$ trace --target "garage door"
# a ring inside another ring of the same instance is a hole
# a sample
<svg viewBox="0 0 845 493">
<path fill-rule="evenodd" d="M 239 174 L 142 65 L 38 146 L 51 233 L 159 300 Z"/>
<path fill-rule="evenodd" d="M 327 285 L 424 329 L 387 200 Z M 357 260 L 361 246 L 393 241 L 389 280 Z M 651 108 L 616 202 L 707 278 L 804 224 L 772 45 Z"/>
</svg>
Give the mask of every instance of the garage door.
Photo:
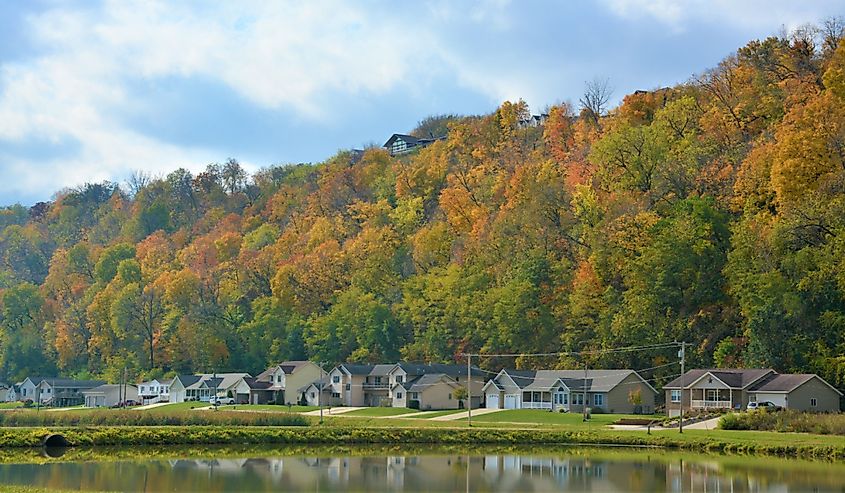
<svg viewBox="0 0 845 493">
<path fill-rule="evenodd" d="M 494 409 L 498 409 L 499 407 L 499 394 L 487 394 L 486 399 L 486 408 Z"/>
<path fill-rule="evenodd" d="M 774 394 L 758 393 L 757 396 L 758 402 L 763 402 L 768 401 L 773 402 L 776 406 L 786 407 L 787 403 L 786 398 L 786 394 L 780 393 Z"/>
<path fill-rule="evenodd" d="M 519 409 L 519 396 L 512 394 L 510 395 L 504 395 L 504 409 Z"/>
</svg>

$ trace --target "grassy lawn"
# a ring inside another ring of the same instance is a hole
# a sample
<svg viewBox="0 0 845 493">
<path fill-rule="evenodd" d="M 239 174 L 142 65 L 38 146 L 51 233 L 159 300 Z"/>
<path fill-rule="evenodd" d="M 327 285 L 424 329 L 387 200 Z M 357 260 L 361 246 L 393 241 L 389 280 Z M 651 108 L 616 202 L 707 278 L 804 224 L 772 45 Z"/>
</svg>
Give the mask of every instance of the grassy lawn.
<svg viewBox="0 0 845 493">
<path fill-rule="evenodd" d="M 291 406 L 283 405 L 258 405 L 239 404 L 232 406 L 221 406 L 220 409 L 234 409 L 240 411 L 256 411 L 289 412 L 297 413 L 313 411 L 320 408 L 316 406 L 303 406 L 295 405 Z M 328 408 L 323 408 L 327 411 Z"/>
<path fill-rule="evenodd" d="M 23 402 L 2 402 L 4 403 L 0 403 L 0 409 L 14 409 L 19 408 L 23 406 Z"/>
<path fill-rule="evenodd" d="M 370 417 L 389 416 L 395 416 L 420 412 L 419 410 L 407 408 L 387 407 L 371 407 L 357 410 L 344 413 L 345 416 L 366 416 Z"/>
<path fill-rule="evenodd" d="M 473 417 L 472 422 L 497 423 L 518 423 L 548 425 L 557 425 L 569 427 L 580 427 L 593 428 L 607 426 L 622 418 L 643 418 L 648 416 L 639 416 L 615 414 L 593 414 L 588 422 L 584 422 L 581 413 L 558 413 L 540 410 L 515 409 L 513 410 L 505 410 L 493 413 Z"/>
<path fill-rule="evenodd" d="M 148 409 L 141 411 L 160 413 L 165 413 L 169 412 L 189 410 L 201 407 L 207 407 L 211 405 L 206 402 L 195 402 L 190 402 L 172 403 Z"/>
<path fill-rule="evenodd" d="M 445 410 L 441 411 L 428 412 L 418 417 L 413 417 L 413 419 L 429 419 L 437 417 L 460 413 L 466 412 L 466 410 Z"/>
</svg>

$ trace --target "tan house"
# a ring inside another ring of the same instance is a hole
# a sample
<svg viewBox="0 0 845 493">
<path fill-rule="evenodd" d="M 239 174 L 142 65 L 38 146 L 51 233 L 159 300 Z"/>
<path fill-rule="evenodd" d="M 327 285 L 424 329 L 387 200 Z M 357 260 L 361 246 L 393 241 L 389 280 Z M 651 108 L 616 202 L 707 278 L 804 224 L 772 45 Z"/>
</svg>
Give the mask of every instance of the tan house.
<svg viewBox="0 0 845 493">
<path fill-rule="evenodd" d="M 627 369 L 607 370 L 555 370 L 516 370 L 504 369 L 485 385 L 483 390 L 487 408 L 512 409 L 543 409 L 553 411 L 561 411 L 583 412 L 585 401 L 588 408 L 599 409 L 611 413 L 636 414 L 650 414 L 654 412 L 655 402 L 658 392 L 634 370 Z"/>
<path fill-rule="evenodd" d="M 440 373 L 432 373 L 422 375 L 402 384 L 396 384 L 391 390 L 393 407 L 406 407 L 424 410 L 436 410 L 461 409 L 465 407 L 465 401 L 457 399 L 458 395 L 457 390 L 464 387 L 448 375 Z"/>
<path fill-rule="evenodd" d="M 373 365 L 344 363 L 331 370 L 328 374 L 328 379 L 324 386 L 324 394 L 323 405 L 364 406 L 374 406 L 390 405 L 390 381 L 389 372 L 396 366 L 392 364 L 377 364 Z M 316 405 L 317 401 L 316 393 L 312 398 L 311 394 L 315 392 L 318 385 L 306 395 L 309 405 Z M 316 382 L 316 377 L 312 382 Z"/>
<path fill-rule="evenodd" d="M 93 408 L 100 407 L 110 407 L 115 406 L 121 403 L 121 398 L 123 402 L 132 401 L 138 403 L 140 398 L 138 388 L 134 385 L 104 384 L 81 392 L 84 398 L 84 403 L 85 407 Z"/>
<path fill-rule="evenodd" d="M 300 390 L 326 374 L 318 365 L 310 361 L 285 361 L 269 368 L 253 379 L 245 378 L 243 382 L 239 382 L 239 393 L 244 392 L 248 396 L 248 402 L 252 404 L 264 404 L 270 402 L 281 404 L 297 405 L 303 396 Z"/>
<path fill-rule="evenodd" d="M 693 369 L 664 386 L 667 414 L 671 416 L 679 416 L 682 402 L 685 411 L 697 411 L 711 409 L 722 409 L 745 410 L 749 402 L 763 402 L 768 401 L 785 408 L 808 411 L 829 412 L 836 412 L 840 410 L 839 400 L 843 394 L 816 374 L 779 374 L 771 369 Z"/>
</svg>

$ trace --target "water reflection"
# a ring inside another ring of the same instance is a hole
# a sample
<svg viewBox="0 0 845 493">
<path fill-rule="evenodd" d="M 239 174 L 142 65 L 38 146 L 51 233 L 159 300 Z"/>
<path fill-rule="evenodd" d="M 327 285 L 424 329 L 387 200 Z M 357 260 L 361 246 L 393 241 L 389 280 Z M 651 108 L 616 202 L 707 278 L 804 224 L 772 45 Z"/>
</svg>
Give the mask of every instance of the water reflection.
<svg viewBox="0 0 845 493">
<path fill-rule="evenodd" d="M 625 492 L 631 491 L 705 492 L 736 492 L 845 491 L 845 474 L 840 466 L 797 462 L 700 456 L 675 456 L 645 451 L 614 453 L 598 450 L 593 454 L 581 451 L 576 454 L 557 453 L 472 455 L 442 454 L 423 455 L 254 457 L 250 458 L 176 458 L 169 460 L 82 462 L 56 462 L 41 464 L 0 464 L 0 484 L 26 484 L 47 488 L 88 491 L 98 490 L 127 491 L 479 491 L 487 492 L 578 491 Z"/>
</svg>

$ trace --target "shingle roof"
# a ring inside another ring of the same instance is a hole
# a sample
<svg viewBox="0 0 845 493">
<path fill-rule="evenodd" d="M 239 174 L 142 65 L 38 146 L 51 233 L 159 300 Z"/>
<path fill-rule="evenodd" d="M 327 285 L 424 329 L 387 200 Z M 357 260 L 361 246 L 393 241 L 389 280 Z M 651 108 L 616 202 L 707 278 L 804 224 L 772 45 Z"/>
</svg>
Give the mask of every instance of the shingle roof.
<svg viewBox="0 0 845 493">
<path fill-rule="evenodd" d="M 200 381 L 201 376 L 197 375 L 177 375 L 174 379 L 174 381 L 178 379 L 182 384 L 186 388 Z M 172 384 L 174 382 L 171 382 L 171 386 Z"/>
<path fill-rule="evenodd" d="M 417 363 L 401 362 L 396 365 L 410 375 L 421 375 L 431 373 L 441 373 L 452 377 L 465 376 L 467 372 L 467 368 L 463 365 L 432 363 L 433 364 Z M 476 376 L 482 376 L 486 374 L 477 367 L 472 367 L 471 371 L 471 375 Z"/>
<path fill-rule="evenodd" d="M 531 390 L 544 390 L 550 388 L 559 379 L 572 391 L 584 391 L 585 385 L 585 370 L 508 370 L 504 370 L 520 388 Z M 609 392 L 632 374 L 636 374 L 635 370 L 625 369 L 618 369 L 598 370 L 588 370 L 586 374 L 586 391 L 591 392 Z"/>
<path fill-rule="evenodd" d="M 391 136 L 385 143 L 382 147 L 387 148 L 391 146 L 396 139 L 400 138 L 409 144 L 414 145 L 420 140 L 418 138 L 410 135 L 396 133 L 391 135 Z"/>
<path fill-rule="evenodd" d="M 106 383 L 104 380 L 77 380 L 65 378 L 43 378 L 42 382 L 45 382 L 52 387 L 66 387 L 89 388 L 97 387 Z"/>
<path fill-rule="evenodd" d="M 766 378 L 750 387 L 748 391 L 761 392 L 790 392 L 807 382 L 818 377 L 814 374 L 778 374 Z"/>
<path fill-rule="evenodd" d="M 504 369 L 505 373 L 509 376 L 518 387 L 523 388 L 531 384 L 534 380 L 536 372 L 535 370 L 520 370 Z"/>
<path fill-rule="evenodd" d="M 256 378 L 248 377 L 243 377 L 244 381 L 250 389 L 257 390 L 261 390 L 269 388 L 272 386 L 272 383 L 267 381 L 261 381 Z"/>
<path fill-rule="evenodd" d="M 420 376 L 402 386 L 410 392 L 423 392 L 433 385 L 435 385 L 443 381 L 448 384 L 457 385 L 455 381 L 446 374 L 438 373 L 429 373 Z"/>
<path fill-rule="evenodd" d="M 351 375 L 369 375 L 374 369 L 375 365 L 359 364 L 355 364 L 345 363 L 340 366 L 348 371 Z"/>
<path fill-rule="evenodd" d="M 685 388 L 689 387 L 703 376 L 708 373 L 720 380 L 730 387 L 736 389 L 742 389 L 755 382 L 761 378 L 774 371 L 770 369 L 695 369 L 687 371 L 683 376 L 674 379 L 663 387 L 668 389 L 677 388 L 681 388 L 682 381 Z"/>
</svg>

